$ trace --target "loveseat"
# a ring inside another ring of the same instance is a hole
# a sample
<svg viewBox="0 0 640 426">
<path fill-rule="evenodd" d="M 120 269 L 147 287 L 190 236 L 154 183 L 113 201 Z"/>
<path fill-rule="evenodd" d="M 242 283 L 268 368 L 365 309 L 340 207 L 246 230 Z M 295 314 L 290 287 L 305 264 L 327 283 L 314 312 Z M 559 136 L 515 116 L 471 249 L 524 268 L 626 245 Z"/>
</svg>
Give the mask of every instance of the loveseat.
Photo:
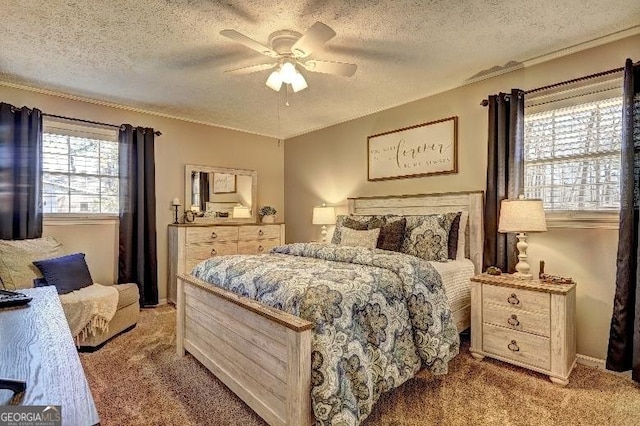
<svg viewBox="0 0 640 426">
<path fill-rule="evenodd" d="M 32 287 L 39 283 L 43 283 L 43 274 L 32 262 L 47 259 L 57 258 L 65 254 L 60 243 L 52 237 L 45 237 L 36 239 L 9 241 L 0 239 L 0 278 L 5 288 L 9 290 L 16 290 Z M 98 331 L 93 334 L 82 333 L 75 337 L 80 349 L 89 351 L 97 349 L 109 339 L 136 326 L 139 314 L 139 291 L 136 284 L 116 284 L 115 287 L 118 295 L 116 312 L 104 331 Z"/>
</svg>

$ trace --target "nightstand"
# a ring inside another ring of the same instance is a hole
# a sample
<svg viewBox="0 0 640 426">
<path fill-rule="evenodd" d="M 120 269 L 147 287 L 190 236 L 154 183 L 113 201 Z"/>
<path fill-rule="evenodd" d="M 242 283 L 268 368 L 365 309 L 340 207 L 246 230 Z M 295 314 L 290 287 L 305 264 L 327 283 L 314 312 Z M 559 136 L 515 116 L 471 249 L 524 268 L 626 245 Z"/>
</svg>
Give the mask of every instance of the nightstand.
<svg viewBox="0 0 640 426">
<path fill-rule="evenodd" d="M 576 355 L 575 310 L 576 284 L 548 284 L 535 280 L 520 280 L 507 275 L 492 276 L 485 273 L 471 278 L 471 355 L 477 359 L 482 359 L 486 356 L 546 374 L 553 383 L 563 386 L 569 383 L 569 376 L 575 365 Z"/>
</svg>

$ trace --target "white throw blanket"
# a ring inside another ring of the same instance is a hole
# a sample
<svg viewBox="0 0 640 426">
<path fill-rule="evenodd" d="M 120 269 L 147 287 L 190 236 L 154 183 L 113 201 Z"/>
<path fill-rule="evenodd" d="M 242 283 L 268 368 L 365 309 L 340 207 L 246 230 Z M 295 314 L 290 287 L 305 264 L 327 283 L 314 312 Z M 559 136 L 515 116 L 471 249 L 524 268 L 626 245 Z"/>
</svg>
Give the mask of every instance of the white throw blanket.
<svg viewBox="0 0 640 426">
<path fill-rule="evenodd" d="M 73 337 L 77 342 L 82 338 L 102 332 L 108 331 L 108 324 L 116 313 L 119 297 L 117 289 L 112 286 L 105 286 L 98 284 L 93 285 L 65 294 L 59 296 Z"/>
</svg>

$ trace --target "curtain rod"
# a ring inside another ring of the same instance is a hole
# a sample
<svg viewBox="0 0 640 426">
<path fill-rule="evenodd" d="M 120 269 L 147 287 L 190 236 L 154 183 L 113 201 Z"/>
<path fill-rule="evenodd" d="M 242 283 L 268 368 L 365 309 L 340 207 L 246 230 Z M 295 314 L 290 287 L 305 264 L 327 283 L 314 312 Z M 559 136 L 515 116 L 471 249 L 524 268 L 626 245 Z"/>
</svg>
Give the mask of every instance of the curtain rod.
<svg viewBox="0 0 640 426">
<path fill-rule="evenodd" d="M 552 84 L 528 90 L 523 93 L 529 94 L 569 84 L 590 79 L 612 74 L 619 72 L 624 71 L 624 67 L 617 68 L 605 71 L 596 73 L 581 77 Z M 482 106 L 488 106 L 488 99 L 483 99 L 480 104 Z"/>
<path fill-rule="evenodd" d="M 52 114 L 43 113 L 42 115 L 44 116 L 62 119 L 80 122 L 91 124 L 104 126 L 116 128 L 121 128 L 121 125 L 114 125 L 112 124 L 93 121 L 75 118 L 63 116 Z M 155 136 L 160 136 L 163 134 L 159 131 L 154 131 Z"/>
</svg>

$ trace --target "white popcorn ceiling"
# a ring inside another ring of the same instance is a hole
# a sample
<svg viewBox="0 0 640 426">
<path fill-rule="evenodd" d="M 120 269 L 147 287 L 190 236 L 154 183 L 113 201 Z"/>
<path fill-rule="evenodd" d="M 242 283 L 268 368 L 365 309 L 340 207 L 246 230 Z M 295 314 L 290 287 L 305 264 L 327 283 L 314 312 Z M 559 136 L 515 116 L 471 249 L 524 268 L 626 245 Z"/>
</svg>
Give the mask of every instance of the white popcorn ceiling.
<svg viewBox="0 0 640 426">
<path fill-rule="evenodd" d="M 232 0 L 118 0 L 96 1 L 68 0 L 0 0 L 0 81 L 27 85 L 275 137 L 290 137 L 424 97 L 456 85 L 485 69 L 512 61 L 522 61 L 640 25 L 640 0 L 432 0 L 426 1 Z M 264 85 L 270 70 L 248 75 L 224 74 L 223 70 L 267 62 L 267 58 L 218 34 L 222 29 L 234 29 L 266 44 L 270 33 L 284 28 L 304 32 L 317 20 L 333 28 L 338 34 L 311 58 L 358 63 L 357 74 L 349 78 L 302 71 L 310 88 L 289 96 L 290 107 L 284 107 L 284 91 L 279 95 Z"/>
</svg>

